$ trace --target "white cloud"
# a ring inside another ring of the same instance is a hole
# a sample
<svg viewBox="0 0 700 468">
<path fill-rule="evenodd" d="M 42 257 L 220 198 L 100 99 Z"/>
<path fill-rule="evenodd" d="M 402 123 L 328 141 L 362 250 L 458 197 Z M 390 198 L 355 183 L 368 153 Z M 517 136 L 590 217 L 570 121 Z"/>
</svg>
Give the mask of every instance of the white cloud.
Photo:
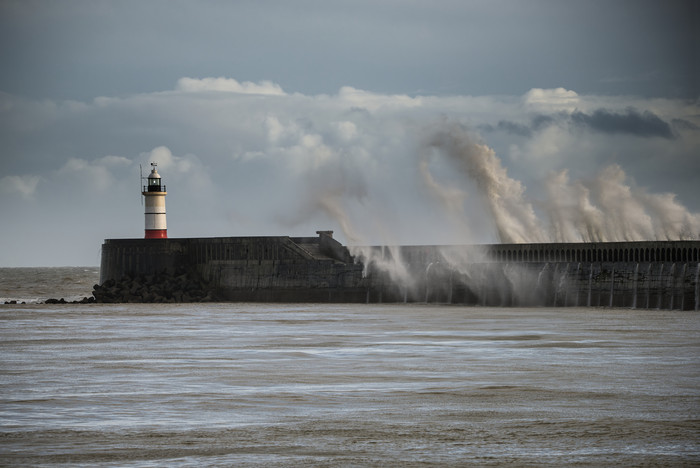
<svg viewBox="0 0 700 468">
<path fill-rule="evenodd" d="M 268 116 L 265 120 L 265 125 L 267 132 L 269 143 L 272 144 L 276 144 L 285 133 L 286 129 L 280 122 L 276 116 Z"/>
<path fill-rule="evenodd" d="M 552 126 L 542 131 L 530 139 L 525 145 L 527 155 L 527 159 L 531 164 L 535 164 L 540 168 L 546 167 L 550 164 L 545 162 L 548 159 L 553 159 L 558 163 L 566 159 L 570 154 L 571 147 L 574 143 L 574 139 L 571 138 L 567 131 L 556 126 Z"/>
<path fill-rule="evenodd" d="M 63 166 L 55 172 L 55 176 L 60 178 L 68 183 L 74 184 L 83 189 L 95 192 L 106 192 L 111 189 L 115 183 L 122 175 L 123 169 L 129 167 L 132 163 L 129 159 L 121 156 L 110 155 L 91 160 L 73 157 L 67 160 Z"/>
<path fill-rule="evenodd" d="M 215 78 L 203 78 L 201 79 L 184 77 L 178 80 L 177 85 L 177 90 L 184 92 L 206 92 L 208 91 L 244 94 L 285 95 L 285 93 L 279 85 L 270 81 L 263 81 L 256 83 L 246 81 L 241 83 L 234 79 L 221 77 Z"/>
<path fill-rule="evenodd" d="M 194 198 L 200 198 L 212 195 L 213 185 L 209 168 L 201 160 L 197 155 L 187 154 L 182 156 L 174 155 L 167 146 L 159 146 L 147 152 L 141 153 L 137 159 L 142 166 L 144 178 L 151 171 L 150 163 L 155 161 L 159 173 L 164 179 L 164 183 L 173 186 L 178 186 L 181 193 L 192 193 Z"/>
<path fill-rule="evenodd" d="M 417 97 L 414 98 L 406 95 L 391 95 L 377 94 L 348 86 L 340 88 L 337 98 L 343 103 L 349 106 L 367 109 L 371 111 L 377 111 L 383 107 L 396 108 L 408 108 L 419 107 L 423 105 L 423 97 Z"/>
<path fill-rule="evenodd" d="M 108 155 L 98 159 L 99 163 L 109 167 L 114 167 L 127 166 L 131 164 L 131 162 L 128 158 L 121 156 Z"/>
<path fill-rule="evenodd" d="M 341 140 L 348 142 L 357 136 L 358 132 L 357 127 L 353 122 L 347 121 L 340 122 L 335 122 L 334 125 L 336 129 L 337 133 Z"/>
<path fill-rule="evenodd" d="M 562 110 L 571 112 L 576 108 L 580 101 L 579 95 L 574 91 L 560 87 L 552 89 L 533 88 L 523 95 L 522 99 L 525 106 L 531 108 L 542 111 L 553 111 Z"/>
<path fill-rule="evenodd" d="M 170 149 L 165 146 L 159 146 L 146 153 L 142 153 L 139 158 L 142 160 L 146 160 L 149 164 L 152 162 L 156 163 L 158 168 L 165 169 L 172 168 L 174 163 L 174 158 Z"/>
</svg>

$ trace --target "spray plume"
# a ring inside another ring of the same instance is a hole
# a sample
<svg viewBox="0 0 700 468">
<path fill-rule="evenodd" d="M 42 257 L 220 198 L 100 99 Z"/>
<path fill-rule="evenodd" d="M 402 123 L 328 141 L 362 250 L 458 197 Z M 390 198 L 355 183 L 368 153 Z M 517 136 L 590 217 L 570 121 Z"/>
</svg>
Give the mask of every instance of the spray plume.
<svg viewBox="0 0 700 468">
<path fill-rule="evenodd" d="M 450 125 L 445 129 L 438 130 L 428 139 L 428 148 L 437 149 L 439 153 L 445 155 L 454 168 L 463 178 L 462 182 L 466 184 L 473 182 L 486 202 L 500 241 L 504 243 L 545 242 L 547 238 L 538 221 L 532 205 L 524 199 L 524 186 L 518 181 L 510 177 L 493 150 L 486 145 L 475 142 L 464 129 L 456 125 Z M 437 186 L 428 170 L 427 164 L 421 164 L 421 170 L 425 183 L 440 198 L 445 198 L 434 188 Z"/>
<path fill-rule="evenodd" d="M 424 150 L 416 162 L 422 182 L 451 220 L 456 220 L 465 233 L 471 221 L 464 207 L 470 188 L 475 189 L 484 202 L 501 243 L 580 242 L 603 242 L 649 240 L 687 240 L 700 238 L 700 215 L 690 212 L 670 194 L 652 194 L 629 183 L 623 169 L 617 165 L 606 166 L 595 178 L 586 182 L 580 180 L 570 181 L 567 170 L 551 172 L 545 180 L 546 199 L 535 202 L 526 199 L 524 184 L 509 176 L 501 161 L 492 149 L 474 139 L 464 127 L 449 124 L 428 133 Z M 466 281 L 490 282 L 489 277 L 477 278 L 486 274 L 473 269 L 473 265 L 485 261 L 484 253 L 477 248 L 469 249 L 444 247 L 437 250 L 439 257 L 430 262 L 431 271 L 417 271 L 403 258 L 401 249 L 394 244 L 380 248 L 367 246 L 362 231 L 344 208 L 344 203 L 353 198 L 362 199 L 367 194 L 361 170 L 353 173 L 360 178 L 351 185 L 345 175 L 339 178 L 345 183 L 320 183 L 308 184 L 314 188 L 310 205 L 324 212 L 338 223 L 349 242 L 351 254 L 365 265 L 365 273 L 379 272 L 406 291 L 425 281 L 431 272 L 446 268 Z M 458 181 L 450 185 L 440 180 L 431 170 L 431 164 L 438 159 L 446 161 Z M 514 291 L 526 291 L 532 287 L 516 287 L 518 282 L 530 281 L 510 264 L 501 275 L 511 281 Z M 534 206 L 540 207 L 546 221 L 538 217 Z"/>
<path fill-rule="evenodd" d="M 521 182 L 510 177 L 494 151 L 486 145 L 474 141 L 463 127 L 452 124 L 433 133 L 428 140 L 427 150 L 436 150 L 447 159 L 462 177 L 461 184 L 475 186 L 487 206 L 501 243 L 580 242 L 599 242 L 691 239 L 700 237 L 700 215 L 690 212 L 676 200 L 674 194 L 653 194 L 629 184 L 625 173 L 619 165 L 611 165 L 604 168 L 588 185 L 581 181 L 570 182 L 567 170 L 550 173 L 546 181 L 547 199 L 535 204 L 544 208 L 548 222 L 543 222 L 537 215 L 532 202 L 525 197 L 525 187 Z M 430 171 L 428 161 L 434 153 L 427 151 L 420 163 L 420 170 L 425 184 L 441 203 L 448 216 L 460 209 L 466 192 L 459 187 L 446 187 L 438 182 Z"/>
<path fill-rule="evenodd" d="M 700 231 L 700 215 L 689 212 L 684 206 L 677 202 L 673 193 L 653 194 L 628 183 L 626 174 L 620 166 L 612 165 L 603 169 L 587 186 L 581 181 L 570 183 L 567 172 L 563 171 L 551 173 L 546 181 L 548 198 L 545 202 L 551 225 L 551 240 L 557 242 L 603 242 L 657 240 L 688 240 L 699 237 Z"/>
</svg>

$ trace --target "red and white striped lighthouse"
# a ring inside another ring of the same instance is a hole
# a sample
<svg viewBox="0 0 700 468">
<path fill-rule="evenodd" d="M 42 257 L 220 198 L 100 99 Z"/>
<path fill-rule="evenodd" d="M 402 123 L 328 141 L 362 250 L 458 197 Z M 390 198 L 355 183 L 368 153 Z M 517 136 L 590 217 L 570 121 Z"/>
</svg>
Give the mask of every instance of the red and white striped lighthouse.
<svg viewBox="0 0 700 468">
<path fill-rule="evenodd" d="M 157 163 L 151 162 L 152 170 L 147 179 L 147 185 L 143 187 L 142 195 L 145 197 L 145 239 L 167 238 L 166 211 L 165 206 L 166 186 L 161 184 L 161 178 L 156 169 Z"/>
</svg>

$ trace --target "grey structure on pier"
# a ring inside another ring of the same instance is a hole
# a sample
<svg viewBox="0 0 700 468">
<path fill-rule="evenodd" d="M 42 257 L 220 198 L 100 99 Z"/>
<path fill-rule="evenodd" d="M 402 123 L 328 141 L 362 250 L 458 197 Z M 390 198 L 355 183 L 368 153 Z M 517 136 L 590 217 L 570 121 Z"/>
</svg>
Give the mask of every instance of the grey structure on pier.
<svg viewBox="0 0 700 468">
<path fill-rule="evenodd" d="M 504 244 L 457 246 L 383 246 L 346 248 L 334 239 L 331 231 L 319 231 L 317 237 L 237 237 L 162 239 L 107 239 L 102 248 L 101 283 L 128 275 L 149 275 L 183 270 L 215 287 L 221 300 L 236 301 L 303 302 L 420 302 L 496 306 L 596 306 L 699 310 L 700 241 L 668 241 L 552 244 Z"/>
</svg>

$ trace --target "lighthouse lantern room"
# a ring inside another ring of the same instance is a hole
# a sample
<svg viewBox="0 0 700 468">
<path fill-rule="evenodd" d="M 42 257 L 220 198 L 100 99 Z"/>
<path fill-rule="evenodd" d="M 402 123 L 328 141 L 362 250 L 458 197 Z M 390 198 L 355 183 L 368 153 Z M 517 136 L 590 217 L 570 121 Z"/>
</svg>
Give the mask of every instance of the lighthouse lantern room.
<svg viewBox="0 0 700 468">
<path fill-rule="evenodd" d="M 147 185 L 143 187 L 142 195 L 145 197 L 145 239 L 167 238 L 166 212 L 165 205 L 166 187 L 161 182 L 161 178 L 156 169 L 157 163 L 151 162 L 152 169 L 147 178 Z"/>
</svg>

